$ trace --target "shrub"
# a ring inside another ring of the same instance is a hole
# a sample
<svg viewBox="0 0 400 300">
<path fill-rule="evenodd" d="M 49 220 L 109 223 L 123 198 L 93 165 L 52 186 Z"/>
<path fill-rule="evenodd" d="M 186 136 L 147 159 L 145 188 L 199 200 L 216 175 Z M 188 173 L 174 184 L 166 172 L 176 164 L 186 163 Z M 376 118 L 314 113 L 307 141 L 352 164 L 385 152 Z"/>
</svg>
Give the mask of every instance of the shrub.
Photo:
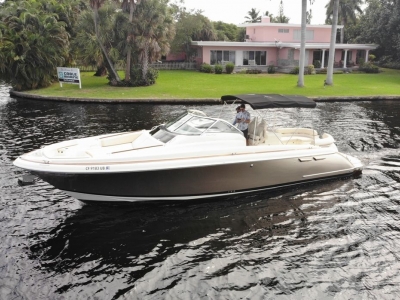
<svg viewBox="0 0 400 300">
<path fill-rule="evenodd" d="M 246 74 L 248 70 L 246 68 L 242 68 L 239 72 L 241 74 Z"/>
<path fill-rule="evenodd" d="M 276 73 L 276 69 L 274 65 L 269 65 L 267 70 L 268 74 L 272 74 Z"/>
<path fill-rule="evenodd" d="M 323 68 L 321 69 L 320 69 L 317 71 L 315 72 L 318 74 L 327 74 L 327 68 Z M 341 70 L 334 70 L 333 74 L 342 74 L 345 73 Z"/>
<path fill-rule="evenodd" d="M 147 86 L 155 84 L 156 80 L 158 77 L 158 71 L 154 69 L 150 68 L 149 67 L 146 76 L 146 78 L 143 78 L 143 76 L 142 69 L 140 65 L 133 65 L 131 69 L 131 79 L 127 85 L 128 86 L 134 86 L 132 87 L 139 86 Z"/>
<path fill-rule="evenodd" d="M 321 68 L 321 61 L 319 60 L 315 60 L 313 63 L 315 68 Z"/>
<path fill-rule="evenodd" d="M 373 62 L 368 61 L 368 62 L 363 64 L 363 66 L 359 68 L 359 70 L 364 72 L 367 73 L 378 73 L 380 72 L 379 68 L 372 63 Z"/>
<path fill-rule="evenodd" d="M 228 62 L 230 63 L 227 63 L 225 67 L 226 71 L 227 74 L 231 74 L 233 71 L 235 67 L 235 66 L 232 62 Z"/>
<path fill-rule="evenodd" d="M 316 74 L 315 70 L 314 65 L 308 65 L 307 68 L 307 74 L 313 75 Z"/>
<path fill-rule="evenodd" d="M 213 67 L 210 65 L 206 63 L 203 63 L 200 68 L 200 72 L 209 73 L 213 73 L 214 71 Z"/>
<path fill-rule="evenodd" d="M 375 55 L 371 54 L 368 55 L 368 60 L 370 61 L 374 61 L 376 57 Z"/>
<path fill-rule="evenodd" d="M 263 72 L 259 69 L 248 69 L 247 71 L 246 69 L 246 74 L 259 74 Z"/>
<path fill-rule="evenodd" d="M 394 69 L 400 69 L 400 61 L 393 60 L 392 57 L 388 56 L 384 56 L 380 58 L 378 64 L 380 67 Z"/>
<path fill-rule="evenodd" d="M 290 74 L 299 74 L 299 67 L 297 66 L 298 67 L 294 67 L 290 72 Z"/>
<path fill-rule="evenodd" d="M 214 66 L 214 70 L 215 74 L 222 74 L 223 68 L 223 66 L 219 64 L 217 64 Z"/>
<path fill-rule="evenodd" d="M 307 68 L 307 74 L 312 75 L 316 74 L 315 71 L 314 65 L 308 65 Z"/>
</svg>

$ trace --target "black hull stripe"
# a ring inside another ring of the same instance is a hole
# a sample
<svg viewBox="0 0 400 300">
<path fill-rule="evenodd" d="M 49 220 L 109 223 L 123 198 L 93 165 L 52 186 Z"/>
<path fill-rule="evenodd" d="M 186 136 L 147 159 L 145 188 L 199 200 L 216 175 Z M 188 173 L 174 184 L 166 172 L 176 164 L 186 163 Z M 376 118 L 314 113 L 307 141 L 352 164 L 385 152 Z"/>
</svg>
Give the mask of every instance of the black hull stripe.
<svg viewBox="0 0 400 300">
<path fill-rule="evenodd" d="M 152 196 L 120 196 L 110 195 L 90 194 L 84 194 L 92 197 L 102 197 L 117 198 L 121 199 L 125 198 L 127 200 L 123 200 L 111 201 L 113 202 L 134 202 L 157 201 L 185 201 L 218 198 L 236 196 L 234 195 L 254 194 L 261 193 L 266 191 L 282 189 L 293 187 L 293 186 L 309 184 L 331 180 L 347 178 L 360 175 L 362 171 L 356 170 L 351 173 L 344 174 L 331 176 L 317 179 L 305 180 L 281 185 L 277 185 L 259 188 L 236 191 L 220 192 L 222 193 L 214 194 L 209 193 L 199 195 L 171 196 L 162 197 L 158 196 L 150 197 Z M 81 199 L 77 198 L 78 200 L 92 202 L 102 202 L 109 201 L 111 200 L 95 200 Z M 70 191 L 63 191 L 67 193 Z M 79 194 L 83 194 L 85 193 L 77 193 Z M 134 200 L 136 198 L 139 200 Z"/>
</svg>

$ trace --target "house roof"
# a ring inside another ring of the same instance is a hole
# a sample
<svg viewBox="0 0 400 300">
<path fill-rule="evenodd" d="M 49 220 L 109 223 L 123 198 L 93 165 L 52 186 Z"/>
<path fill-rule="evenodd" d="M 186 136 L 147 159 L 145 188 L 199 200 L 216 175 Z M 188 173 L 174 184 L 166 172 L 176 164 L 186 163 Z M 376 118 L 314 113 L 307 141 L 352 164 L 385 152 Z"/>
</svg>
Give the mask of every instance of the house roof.
<svg viewBox="0 0 400 300">
<path fill-rule="evenodd" d="M 236 47 L 240 48 L 245 47 L 262 47 L 269 48 L 273 47 L 282 48 L 291 48 L 300 49 L 300 42 L 296 43 L 292 42 L 236 42 L 214 41 L 193 41 L 192 44 L 194 46 L 203 46 L 226 47 Z M 352 50 L 371 50 L 375 49 L 379 46 L 375 44 L 335 44 L 335 49 Z M 306 49 L 325 49 L 329 50 L 330 46 L 330 43 L 306 43 Z"/>
</svg>

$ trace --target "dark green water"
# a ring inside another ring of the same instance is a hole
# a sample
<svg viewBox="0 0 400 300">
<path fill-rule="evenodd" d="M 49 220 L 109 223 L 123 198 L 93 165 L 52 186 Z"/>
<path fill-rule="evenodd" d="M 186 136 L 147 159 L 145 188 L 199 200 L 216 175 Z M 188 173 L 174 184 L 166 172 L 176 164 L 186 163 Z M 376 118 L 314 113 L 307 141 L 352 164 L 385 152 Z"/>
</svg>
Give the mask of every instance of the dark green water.
<svg viewBox="0 0 400 300">
<path fill-rule="evenodd" d="M 0 299 L 398 299 L 400 295 L 400 205 L 400 155 L 398 147 L 400 140 L 400 102 L 390 101 L 347 103 L 319 103 L 314 113 L 318 129 L 334 135 L 340 151 L 360 158 L 366 167 L 360 178 L 331 181 L 292 189 L 219 201 L 111 206 L 84 205 L 42 181 L 30 186 L 19 187 L 16 179 L 26 172 L 11 165 L 18 155 L 47 144 L 69 139 L 112 132 L 149 128 L 183 112 L 187 106 L 113 105 L 46 102 L 10 99 L 6 85 L 0 88 Z M 191 107 L 214 114 L 219 110 L 216 106 Z M 278 116 L 286 122 L 289 116 L 284 113 Z"/>
</svg>

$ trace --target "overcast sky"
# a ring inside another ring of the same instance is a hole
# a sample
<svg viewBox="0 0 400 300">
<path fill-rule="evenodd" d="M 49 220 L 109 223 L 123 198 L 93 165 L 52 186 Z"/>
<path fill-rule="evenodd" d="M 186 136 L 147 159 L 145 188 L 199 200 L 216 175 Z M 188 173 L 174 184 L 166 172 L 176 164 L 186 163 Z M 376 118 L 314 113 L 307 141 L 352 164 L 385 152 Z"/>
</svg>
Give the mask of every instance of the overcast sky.
<svg viewBox="0 0 400 300">
<path fill-rule="evenodd" d="M 222 21 L 228 23 L 239 24 L 244 23 L 247 12 L 254 8 L 260 11 L 260 15 L 263 15 L 267 10 L 275 16 L 278 14 L 280 0 L 184 0 L 185 5 L 184 6 L 189 9 L 199 9 L 203 10 L 203 14 L 213 21 Z M 301 0 L 283 0 L 284 10 L 284 14 L 290 19 L 289 23 L 297 24 L 301 24 Z M 307 7 L 312 9 L 312 20 L 311 24 L 325 24 L 325 6 L 328 2 L 328 0 L 315 0 L 312 6 L 309 5 L 309 1 L 307 1 Z"/>
</svg>

